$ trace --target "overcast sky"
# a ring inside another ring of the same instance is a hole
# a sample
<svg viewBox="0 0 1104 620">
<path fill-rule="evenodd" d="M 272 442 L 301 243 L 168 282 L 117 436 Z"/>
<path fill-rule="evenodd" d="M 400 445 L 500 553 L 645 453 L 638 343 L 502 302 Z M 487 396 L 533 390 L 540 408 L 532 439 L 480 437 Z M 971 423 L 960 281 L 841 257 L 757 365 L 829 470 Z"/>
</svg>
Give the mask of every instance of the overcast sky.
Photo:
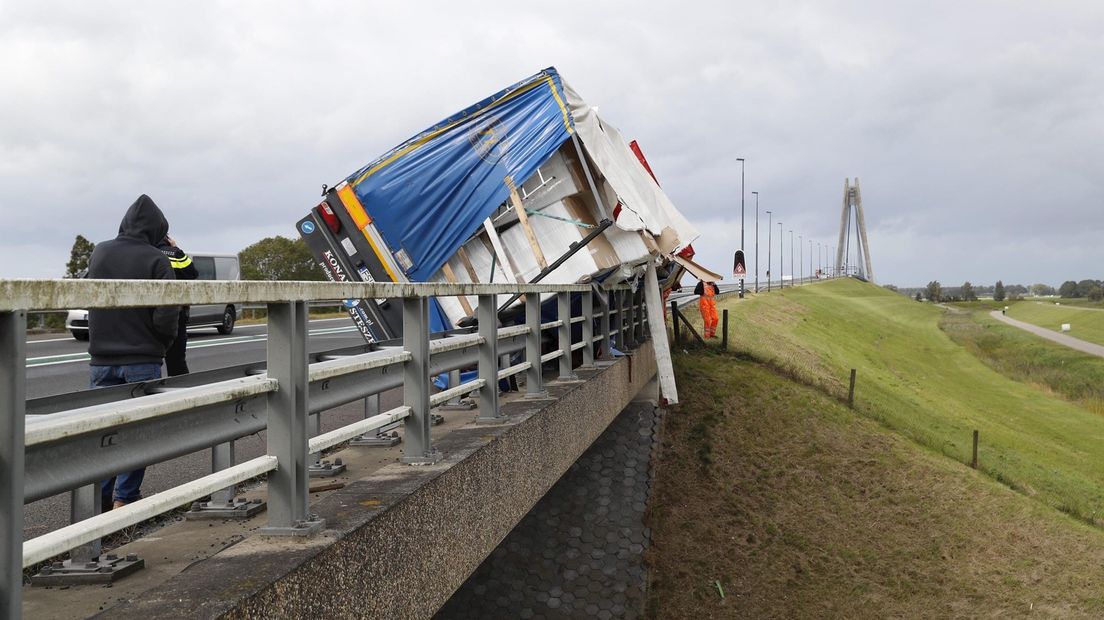
<svg viewBox="0 0 1104 620">
<path fill-rule="evenodd" d="M 145 192 L 166 210 L 173 234 L 188 251 L 236 252 L 267 235 L 295 236 L 294 222 L 318 201 L 320 191 L 434 122 L 549 65 L 630 139 L 639 140 L 666 192 L 704 235 L 694 244 L 702 261 L 726 274 L 740 233 L 740 157 L 746 158 L 746 250 L 754 255 L 754 191 L 760 191 L 760 262 L 767 268 L 767 208 L 783 222 L 788 256 L 790 231 L 826 245 L 835 245 L 845 176 L 861 179 L 874 272 L 882 284 L 1045 282 L 1104 277 L 1104 3 L 1093 1 L 760 2 L 351 3 L 258 2 L 0 2 L 0 277 L 60 277 L 76 234 L 98 241 L 114 237 L 124 209 Z"/>
</svg>

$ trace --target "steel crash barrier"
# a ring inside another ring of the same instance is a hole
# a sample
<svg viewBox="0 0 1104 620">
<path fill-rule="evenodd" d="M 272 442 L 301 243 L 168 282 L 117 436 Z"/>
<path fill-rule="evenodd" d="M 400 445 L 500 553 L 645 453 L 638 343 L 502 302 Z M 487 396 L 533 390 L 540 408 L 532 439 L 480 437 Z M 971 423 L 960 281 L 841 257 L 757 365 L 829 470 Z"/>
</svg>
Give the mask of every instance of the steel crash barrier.
<svg viewBox="0 0 1104 620">
<path fill-rule="evenodd" d="M 232 497 L 234 484 L 267 474 L 267 522 L 262 534 L 304 536 L 319 531 L 324 524 L 309 512 L 308 471 L 321 451 L 397 422 L 404 427 L 402 463 L 431 464 L 439 458 L 430 438 L 431 409 L 464 394 L 477 393 L 479 421 L 499 419 L 499 380 L 523 375 L 525 397 L 544 397 L 542 365 L 558 360 L 559 379 L 574 379 L 574 352 L 579 351 L 580 368 L 595 367 L 595 357 L 608 358 L 611 346 L 622 350 L 645 338 L 647 322 L 643 293 L 623 285 L 607 290 L 597 285 L 168 281 L 56 280 L 0 280 L 0 542 L 4 571 L 0 592 L 0 613 L 13 619 L 21 616 L 22 569 L 70 553 L 71 561 L 46 564 L 44 573 L 85 562 L 96 572 L 136 563 L 137 557 L 99 559 L 99 538 L 207 497 Z M 34 410 L 25 399 L 26 328 L 28 312 L 78 307 L 94 309 L 231 302 L 261 304 L 268 309 L 267 363 L 250 368 L 245 376 L 143 392 L 121 400 L 110 394 L 115 388 L 82 392 L 50 410 Z M 363 353 L 315 356 L 313 364 L 307 352 L 309 302 L 351 298 L 401 300 L 403 316 L 402 342 L 384 343 Z M 98 511 L 99 482 L 121 472 L 158 463 L 212 447 L 214 473 L 102 514 Z M 403 387 L 403 405 L 319 435 L 317 415 L 324 410 Z M 72 524 L 24 542 L 23 504 L 68 491 L 73 499 Z M 431 335 L 428 303 L 434 296 L 477 296 L 476 327 Z M 233 440 L 266 430 L 267 455 L 233 464 Z M 431 376 L 475 366 L 476 378 L 431 395 Z M 521 295 L 523 324 L 500 326 L 498 295 Z M 546 306 L 555 307 L 555 320 L 542 322 L 542 295 Z M 543 349 L 542 333 L 556 330 Z"/>
</svg>

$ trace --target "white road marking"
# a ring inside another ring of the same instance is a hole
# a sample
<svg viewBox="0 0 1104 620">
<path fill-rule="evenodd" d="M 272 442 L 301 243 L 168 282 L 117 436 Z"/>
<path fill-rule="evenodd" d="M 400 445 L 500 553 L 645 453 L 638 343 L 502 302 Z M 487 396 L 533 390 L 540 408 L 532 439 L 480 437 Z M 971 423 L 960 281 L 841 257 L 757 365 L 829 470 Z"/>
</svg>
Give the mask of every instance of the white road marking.
<svg viewBox="0 0 1104 620">
<path fill-rule="evenodd" d="M 38 367 L 72 363 L 87 362 L 91 356 L 85 352 L 27 358 L 26 367 Z M 261 334 L 245 336 L 232 336 L 209 341 L 190 341 L 187 350 L 231 345 L 266 340 L 267 332 Z M 342 326 L 309 330 L 310 336 L 323 335 L 330 335 L 357 331 L 356 326 Z M 341 317 L 341 319 L 324 319 L 311 321 L 311 323 L 336 320 L 348 320 Z"/>
</svg>

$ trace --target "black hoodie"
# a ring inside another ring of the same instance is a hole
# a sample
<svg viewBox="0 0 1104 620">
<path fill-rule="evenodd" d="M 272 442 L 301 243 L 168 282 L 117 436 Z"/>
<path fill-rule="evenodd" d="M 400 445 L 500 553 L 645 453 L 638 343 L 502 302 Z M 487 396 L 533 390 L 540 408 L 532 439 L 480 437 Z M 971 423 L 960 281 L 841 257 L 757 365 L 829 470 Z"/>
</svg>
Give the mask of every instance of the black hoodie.
<svg viewBox="0 0 1104 620">
<path fill-rule="evenodd" d="M 161 363 L 166 350 L 176 335 L 179 306 L 93 310 L 89 311 L 89 325 L 91 365 L 95 366 Z M 175 280 L 169 259 L 155 246 L 167 236 L 169 226 L 164 214 L 148 196 L 142 194 L 128 209 L 120 225 L 116 239 L 97 244 L 90 258 L 87 277 L 101 279 L 148 279 Z"/>
</svg>

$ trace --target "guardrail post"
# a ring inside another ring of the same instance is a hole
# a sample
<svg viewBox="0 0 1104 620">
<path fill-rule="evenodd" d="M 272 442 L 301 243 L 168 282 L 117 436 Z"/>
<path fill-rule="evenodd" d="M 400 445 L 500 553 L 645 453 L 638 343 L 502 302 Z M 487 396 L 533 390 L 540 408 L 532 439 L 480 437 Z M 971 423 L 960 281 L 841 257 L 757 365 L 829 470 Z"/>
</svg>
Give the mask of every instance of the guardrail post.
<svg viewBox="0 0 1104 620">
<path fill-rule="evenodd" d="M 540 295 L 536 293 L 525 294 L 525 305 L 526 325 L 530 329 L 525 341 L 526 361 L 530 362 L 530 367 L 527 371 L 526 378 L 526 391 L 525 398 L 544 398 L 548 396 L 543 386 L 541 351 L 542 334 L 541 329 L 541 308 Z"/>
<path fill-rule="evenodd" d="M 102 496 L 100 483 L 94 483 L 79 487 L 70 491 L 70 523 L 76 523 L 100 514 L 102 510 Z M 100 556 L 102 547 L 100 538 L 93 542 L 70 549 L 70 565 L 75 568 L 81 565 L 86 565 Z"/>
<path fill-rule="evenodd" d="M 614 331 L 614 348 L 622 352 L 625 352 L 625 320 L 626 310 L 623 297 L 624 290 L 615 290 L 613 293 L 613 300 L 612 304 L 616 307 L 617 315 Z"/>
<path fill-rule="evenodd" d="M 587 369 L 591 369 L 595 367 L 594 360 L 594 295 L 592 290 L 581 294 L 581 311 L 583 318 L 581 330 L 581 335 L 582 341 L 586 344 L 582 348 L 582 363 L 581 368 Z"/>
<path fill-rule="evenodd" d="M 22 557 L 25 415 L 25 372 L 26 310 L 0 312 L 0 566 L 4 572 L 0 592 L 0 617 L 17 619 L 22 617 Z"/>
<path fill-rule="evenodd" d="M 320 452 L 308 455 L 308 476 L 312 478 L 319 478 L 332 477 L 343 473 L 346 469 L 340 458 L 336 459 L 332 462 L 328 460 L 322 460 Z M 309 415 L 308 428 L 308 439 L 315 437 L 321 434 L 321 413 L 315 413 Z"/>
<path fill-rule="evenodd" d="M 266 508 L 266 503 L 261 500 L 253 500 L 249 501 L 236 499 L 236 485 L 232 485 L 211 494 L 209 502 L 194 502 L 189 511 L 185 513 L 185 517 L 190 520 L 209 519 L 248 519 Z M 235 465 L 235 449 L 234 440 L 211 447 L 211 472 L 215 473 Z"/>
<path fill-rule="evenodd" d="M 403 366 L 404 388 L 404 405 L 411 407 L 411 414 L 404 420 L 404 446 L 401 462 L 409 464 L 427 464 L 435 462 L 438 456 L 433 450 L 430 431 L 431 421 L 429 391 L 429 376 L 430 368 L 428 299 L 424 297 L 403 297 L 403 345 L 405 350 L 411 354 L 411 359 Z"/>
<path fill-rule="evenodd" d="M 637 318 L 636 307 L 635 294 L 631 287 L 623 293 L 622 302 L 622 306 L 626 311 L 626 322 L 625 327 L 626 331 L 625 338 L 625 343 L 628 348 L 636 348 L 636 322 Z"/>
<path fill-rule="evenodd" d="M 484 342 L 478 349 L 478 376 L 484 380 L 484 384 L 479 391 L 479 421 L 496 421 L 499 417 L 498 397 L 499 393 L 498 370 L 499 372 L 497 298 L 495 294 L 479 296 L 477 309 L 478 331 Z"/>
<path fill-rule="evenodd" d="M 268 323 L 267 368 L 268 376 L 278 381 L 278 389 L 267 396 L 268 416 L 267 438 L 268 453 L 278 458 L 278 468 L 268 477 L 268 524 L 261 533 L 272 535 L 310 535 L 320 530 L 324 522 L 309 514 L 308 429 L 307 386 L 308 382 L 307 329 L 307 308 L 305 302 L 268 303 Z"/>
<path fill-rule="evenodd" d="M 600 319 L 600 332 L 602 336 L 599 358 L 604 361 L 610 361 L 612 358 L 610 351 L 612 335 L 611 324 L 611 308 L 612 304 L 610 294 L 604 290 L 602 293 L 605 297 Z"/>
<path fill-rule="evenodd" d="M 567 292 L 559 292 L 557 296 L 558 316 L 562 324 L 558 330 L 558 346 L 562 354 L 559 360 L 559 380 L 573 380 L 579 378 L 573 371 L 573 353 L 571 349 L 572 344 L 571 301 L 571 294 Z"/>
</svg>

